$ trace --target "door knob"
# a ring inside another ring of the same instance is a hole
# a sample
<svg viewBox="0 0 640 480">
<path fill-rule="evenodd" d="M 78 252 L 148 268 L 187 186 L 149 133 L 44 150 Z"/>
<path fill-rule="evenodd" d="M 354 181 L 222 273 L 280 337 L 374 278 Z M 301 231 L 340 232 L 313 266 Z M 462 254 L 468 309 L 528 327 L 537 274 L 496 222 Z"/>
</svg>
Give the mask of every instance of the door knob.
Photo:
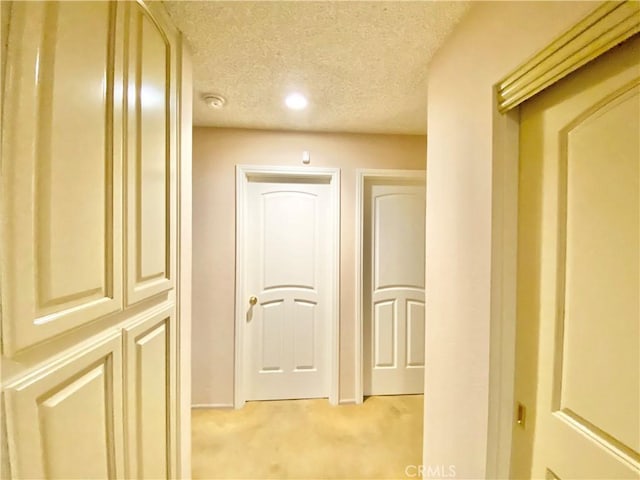
<svg viewBox="0 0 640 480">
<path fill-rule="evenodd" d="M 251 296 L 249 300 L 250 305 L 254 306 L 255 305 L 256 305 L 258 300 L 256 296 Z"/>
</svg>

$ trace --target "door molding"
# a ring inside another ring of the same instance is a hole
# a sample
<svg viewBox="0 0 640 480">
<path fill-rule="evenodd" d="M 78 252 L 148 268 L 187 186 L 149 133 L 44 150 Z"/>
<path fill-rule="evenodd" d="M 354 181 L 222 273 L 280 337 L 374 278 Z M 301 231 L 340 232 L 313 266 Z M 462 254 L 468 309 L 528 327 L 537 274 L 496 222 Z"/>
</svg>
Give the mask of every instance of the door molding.
<svg viewBox="0 0 640 480">
<path fill-rule="evenodd" d="M 508 478 L 510 470 L 514 400 L 516 302 L 517 230 L 519 138 L 519 105 L 535 95 L 640 31 L 640 3 L 626 0 L 621 2 L 605 1 L 582 20 L 552 41 L 519 67 L 508 73 L 495 86 L 495 98 L 493 142 L 496 147 L 493 157 L 491 276 L 490 350 L 488 432 L 485 478 Z"/>
<path fill-rule="evenodd" d="M 497 86 L 498 106 L 501 113 L 508 111 L 617 45 L 640 31 L 640 2 L 627 0 L 622 2 L 606 1 L 586 17 L 500 81 Z"/>
<path fill-rule="evenodd" d="M 176 470 L 180 478 L 191 478 L 191 342 L 192 320 L 192 185 L 192 61 L 191 52 L 182 34 L 179 32 L 179 47 L 177 51 L 179 70 L 179 92 L 178 99 L 180 122 L 178 133 L 178 145 L 179 157 L 176 174 L 178 179 L 177 188 L 178 211 L 176 220 L 178 232 L 176 245 L 178 259 L 176 271 L 176 307 L 178 324 L 177 341 L 177 400 L 179 407 L 177 426 L 178 452 L 178 464 Z"/>
<path fill-rule="evenodd" d="M 364 309 L 363 300 L 364 254 L 363 250 L 364 226 L 364 204 L 365 182 L 373 179 L 392 180 L 411 180 L 426 179 L 426 170 L 374 169 L 356 169 L 356 222 L 355 243 L 356 259 L 355 284 L 356 301 L 355 322 L 355 383 L 355 404 L 362 404 L 364 399 L 363 390 L 364 367 L 363 356 L 363 327 Z"/>
<path fill-rule="evenodd" d="M 245 279 L 245 259 L 244 251 L 241 247 L 245 232 L 246 206 L 245 198 L 249 180 L 258 178 L 267 179 L 301 179 L 328 180 L 330 190 L 329 194 L 331 205 L 331 227 L 333 231 L 330 239 L 331 244 L 330 291 L 331 299 L 329 309 L 332 320 L 329 325 L 329 401 L 333 406 L 338 404 L 339 371 L 339 309 L 340 295 L 339 286 L 340 234 L 340 168 L 266 166 L 236 165 L 236 247 L 235 350 L 234 383 L 234 408 L 241 408 L 246 400 L 244 384 L 245 378 L 245 318 L 242 311 L 246 304 Z"/>
</svg>

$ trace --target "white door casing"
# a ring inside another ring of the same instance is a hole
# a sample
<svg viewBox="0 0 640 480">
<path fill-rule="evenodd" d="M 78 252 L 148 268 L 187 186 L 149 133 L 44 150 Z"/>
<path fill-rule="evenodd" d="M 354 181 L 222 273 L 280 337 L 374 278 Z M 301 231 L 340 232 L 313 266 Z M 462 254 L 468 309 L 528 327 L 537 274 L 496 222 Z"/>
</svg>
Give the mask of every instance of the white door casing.
<svg viewBox="0 0 640 480">
<path fill-rule="evenodd" d="M 425 171 L 362 170 L 358 173 L 357 192 L 357 248 L 358 256 L 356 275 L 357 315 L 357 365 L 356 402 L 362 402 L 363 395 L 424 393 L 425 334 L 424 330 L 425 274 Z"/>
<path fill-rule="evenodd" d="M 335 169 L 249 167 L 237 166 L 237 215 L 236 388 L 235 406 L 240 408 L 246 399 L 271 399 L 328 397 L 335 403 L 337 396 L 337 346 L 338 286 L 337 269 L 339 237 L 339 171 Z M 250 297 L 256 297 L 255 305 L 250 304 Z"/>
</svg>

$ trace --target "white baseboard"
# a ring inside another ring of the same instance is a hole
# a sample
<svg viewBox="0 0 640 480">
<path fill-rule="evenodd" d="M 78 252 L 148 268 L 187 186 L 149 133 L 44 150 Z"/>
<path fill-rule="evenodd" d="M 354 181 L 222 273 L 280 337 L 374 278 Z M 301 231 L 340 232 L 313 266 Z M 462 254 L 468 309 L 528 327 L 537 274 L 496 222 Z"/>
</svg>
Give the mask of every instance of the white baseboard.
<svg viewBox="0 0 640 480">
<path fill-rule="evenodd" d="M 191 407 L 193 409 L 233 409 L 234 407 L 233 403 L 212 403 L 210 404 L 192 404 Z M 358 402 L 353 398 L 349 398 L 347 399 L 340 399 L 337 405 L 342 405 L 355 404 Z"/>
<path fill-rule="evenodd" d="M 194 409 L 233 409 L 234 407 L 233 403 L 214 403 L 212 404 L 192 404 L 191 408 Z"/>
</svg>

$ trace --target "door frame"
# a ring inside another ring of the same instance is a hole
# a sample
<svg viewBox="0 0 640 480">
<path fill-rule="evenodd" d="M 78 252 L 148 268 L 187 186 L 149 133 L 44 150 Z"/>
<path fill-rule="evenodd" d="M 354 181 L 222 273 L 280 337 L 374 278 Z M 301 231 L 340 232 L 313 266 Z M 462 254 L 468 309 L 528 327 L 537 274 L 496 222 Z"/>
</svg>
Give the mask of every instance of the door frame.
<svg viewBox="0 0 640 480">
<path fill-rule="evenodd" d="M 181 32 L 178 35 L 179 48 L 177 49 L 179 74 L 178 114 L 180 118 L 180 127 L 177 132 L 179 157 L 176 175 L 178 179 L 177 190 L 178 212 L 176 220 L 178 232 L 176 246 L 178 259 L 176 271 L 176 309 L 178 321 L 177 344 L 178 349 L 177 398 L 179 405 L 177 428 L 178 474 L 179 478 L 191 478 L 191 359 L 192 303 L 192 129 L 193 90 L 192 85 L 192 61 L 191 52 Z"/>
<path fill-rule="evenodd" d="M 489 384 L 489 402 L 486 461 L 486 478 L 509 478 L 512 443 L 511 431 L 514 418 L 514 390 L 516 330 L 516 287 L 517 252 L 519 133 L 519 105 L 535 95 L 613 48 L 640 31 L 640 3 L 628 0 L 620 2 L 603 2 L 588 15 L 500 80 L 494 87 L 493 132 L 494 155 L 492 164 L 491 294 Z"/>
<path fill-rule="evenodd" d="M 426 170 L 377 169 L 356 169 L 356 221 L 355 244 L 356 260 L 355 283 L 356 302 L 355 309 L 355 371 L 355 404 L 361 404 L 364 400 L 363 388 L 364 372 L 363 350 L 364 334 L 363 322 L 364 318 L 363 291 L 364 269 L 364 198 L 366 182 L 373 180 L 424 180 L 426 189 Z"/>
<path fill-rule="evenodd" d="M 251 178 L 272 178 L 280 180 L 305 178 L 318 181 L 329 180 L 330 213 L 332 233 L 330 237 L 331 261 L 329 270 L 330 278 L 330 291 L 329 314 L 332 320 L 328 325 L 329 349 L 328 363 L 329 387 L 328 398 L 331 405 L 338 405 L 339 373 L 339 324 L 340 280 L 339 276 L 340 244 L 340 168 L 307 167 L 236 165 L 236 249 L 235 346 L 234 385 L 234 408 L 240 408 L 245 405 L 246 357 L 245 318 L 243 312 L 247 298 L 245 273 L 246 265 L 244 247 L 246 212 L 247 205 L 246 198 L 248 184 Z"/>
</svg>

